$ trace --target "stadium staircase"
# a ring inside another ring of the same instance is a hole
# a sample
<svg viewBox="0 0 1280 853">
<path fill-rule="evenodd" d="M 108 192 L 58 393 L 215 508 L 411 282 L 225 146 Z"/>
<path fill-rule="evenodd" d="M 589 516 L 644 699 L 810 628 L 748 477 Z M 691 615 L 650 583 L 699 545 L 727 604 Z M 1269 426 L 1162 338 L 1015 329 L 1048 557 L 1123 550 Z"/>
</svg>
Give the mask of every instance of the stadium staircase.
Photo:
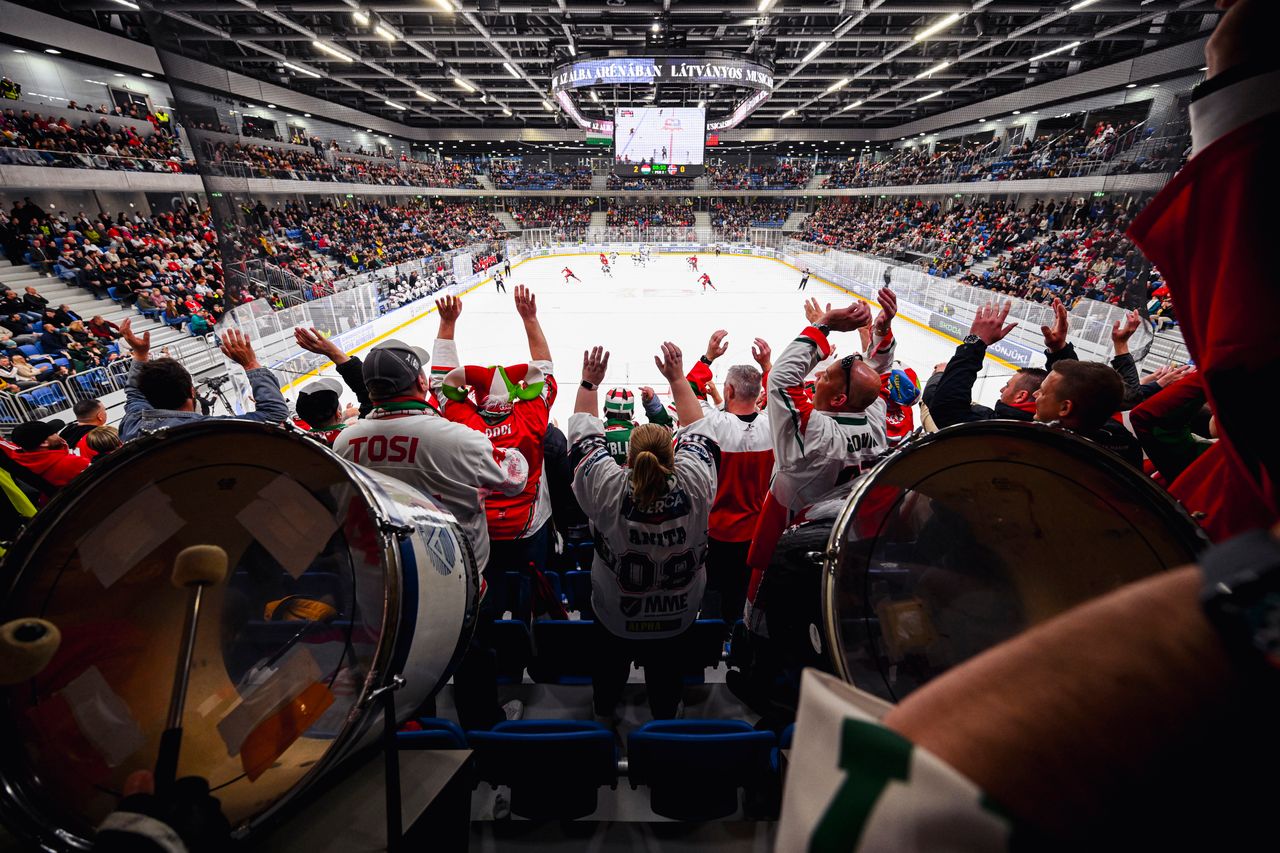
<svg viewBox="0 0 1280 853">
<path fill-rule="evenodd" d="M 516 222 L 510 213 L 506 211 L 499 210 L 494 212 L 495 216 L 507 232 L 518 232 L 522 230 L 521 226 Z"/>
<path fill-rule="evenodd" d="M 594 190 L 608 190 L 608 174 L 596 174 L 592 176 L 590 189 Z M 596 224 L 593 220 L 593 226 Z M 603 221 L 600 225 L 604 225 Z"/>
<path fill-rule="evenodd" d="M 494 190 L 495 188 L 489 175 L 481 173 L 477 173 L 475 176 L 481 187 L 482 188 L 488 190 Z"/>
<path fill-rule="evenodd" d="M 710 189 L 709 178 L 704 174 L 693 179 L 693 188 L 697 190 Z"/>
<path fill-rule="evenodd" d="M 590 228 L 594 229 L 607 227 L 607 211 L 594 211 L 591 213 Z M 595 179 L 597 178 L 593 178 L 593 187 Z"/>
<path fill-rule="evenodd" d="M 795 232 L 800 230 L 802 225 L 811 213 L 808 211 L 793 210 L 788 216 L 782 226 L 782 232 Z"/>
<path fill-rule="evenodd" d="M 829 175 L 829 173 L 823 173 L 819 174 L 816 174 L 811 177 L 806 185 L 805 189 L 817 189 L 822 187 L 824 182 Z"/>
</svg>

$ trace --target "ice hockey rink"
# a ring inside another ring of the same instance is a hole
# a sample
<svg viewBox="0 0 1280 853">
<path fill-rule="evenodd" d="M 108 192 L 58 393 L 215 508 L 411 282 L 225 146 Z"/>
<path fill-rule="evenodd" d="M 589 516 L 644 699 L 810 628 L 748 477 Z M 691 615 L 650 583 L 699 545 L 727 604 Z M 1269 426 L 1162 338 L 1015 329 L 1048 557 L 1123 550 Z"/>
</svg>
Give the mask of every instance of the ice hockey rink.
<svg viewBox="0 0 1280 853">
<path fill-rule="evenodd" d="M 654 255 L 646 267 L 634 266 L 628 253 L 620 252 L 611 277 L 602 274 L 597 254 L 558 254 L 516 263 L 504 294 L 488 279 L 463 296 L 463 309 L 455 335 L 463 363 L 485 365 L 522 363 L 529 358 L 522 325 L 511 294 L 517 284 L 527 285 L 536 293 L 539 316 L 553 355 L 561 390 L 552 415 L 563 427 L 572 411 L 585 348 L 601 344 L 611 353 L 605 388 L 652 386 L 669 402 L 667 384 L 652 361 L 662 341 L 671 340 L 683 349 L 687 370 L 705 350 L 709 335 L 717 329 L 728 329 L 729 350 L 712 368 L 718 381 L 734 363 L 752 363 L 750 348 L 756 336 L 768 341 L 776 356 L 806 324 L 802 304 L 809 295 L 832 305 L 847 304 L 854 295 L 812 276 L 805 292 L 797 291 L 801 272 L 786 263 L 762 257 L 698 255 L 700 273 L 689 270 L 685 253 Z M 915 369 L 923 384 L 936 364 L 949 360 L 957 342 L 912 319 L 907 305 L 894 323 L 898 360 Z M 993 403 L 1012 368 L 989 357 L 975 387 L 974 399 L 987 404 Z M 438 323 L 434 309 L 388 335 L 430 350 Z M 846 353 L 860 344 L 856 333 L 832 333 L 835 351 Z M 709 274 L 716 289 L 703 292 L 697 280 L 703 270 Z M 561 270 L 567 266 L 582 280 L 565 282 Z"/>
</svg>

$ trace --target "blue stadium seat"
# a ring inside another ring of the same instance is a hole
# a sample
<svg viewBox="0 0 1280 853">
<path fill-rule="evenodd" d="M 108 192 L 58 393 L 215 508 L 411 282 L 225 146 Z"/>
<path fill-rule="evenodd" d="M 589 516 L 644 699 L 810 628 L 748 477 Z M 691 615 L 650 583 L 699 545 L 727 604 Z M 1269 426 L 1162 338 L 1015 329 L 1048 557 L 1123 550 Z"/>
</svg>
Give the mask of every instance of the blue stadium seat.
<svg viewBox="0 0 1280 853">
<path fill-rule="evenodd" d="M 698 619 L 694 623 L 688 649 L 687 666 L 684 676 L 684 684 L 701 684 L 705 682 L 705 668 L 718 666 L 722 658 L 724 639 L 729 629 L 727 623 L 720 619 Z"/>
<path fill-rule="evenodd" d="M 594 619 L 594 612 L 591 605 L 591 573 L 587 571 L 572 571 L 565 573 L 564 578 L 569 609 L 578 611 L 584 620 Z"/>
<path fill-rule="evenodd" d="M 108 287 L 106 290 L 108 296 L 113 302 L 121 303 L 122 299 L 118 296 L 116 287 Z"/>
<path fill-rule="evenodd" d="M 492 630 L 492 641 L 496 653 L 497 679 L 500 684 L 522 683 L 524 671 L 532 656 L 532 645 L 528 626 L 520 620 L 495 620 Z"/>
<path fill-rule="evenodd" d="M 465 749 L 469 746 L 460 725 L 450 720 L 425 716 L 416 721 L 422 730 L 412 731 L 401 731 L 396 733 L 399 749 Z"/>
<path fill-rule="evenodd" d="M 25 344 L 18 347 L 21 354 L 22 354 L 29 359 L 34 356 L 44 354 L 39 344 Z"/>
<path fill-rule="evenodd" d="M 628 742 L 629 780 L 633 788 L 643 784 L 649 787 L 651 809 L 657 814 L 677 820 L 702 821 L 721 819 L 736 813 L 739 805 L 738 788 L 765 788 L 774 783 L 774 769 L 770 758 L 777 741 L 773 732 L 755 730 L 746 722 L 731 720 L 665 720 L 649 722 L 630 734 Z"/>
<path fill-rule="evenodd" d="M 535 654 L 528 667 L 530 676 L 535 682 L 574 685 L 591 684 L 591 639 L 595 622 L 574 620 L 539 620 L 533 624 L 533 634 Z"/>
<path fill-rule="evenodd" d="M 467 738 L 475 752 L 477 779 L 492 785 L 508 785 L 511 791 L 511 812 L 526 818 L 549 820 L 571 820 L 584 818 L 596 810 L 598 789 L 604 784 L 615 788 L 617 781 L 617 750 L 613 733 L 599 723 L 561 720 L 522 720 L 501 722 L 490 731 L 469 731 Z"/>
</svg>

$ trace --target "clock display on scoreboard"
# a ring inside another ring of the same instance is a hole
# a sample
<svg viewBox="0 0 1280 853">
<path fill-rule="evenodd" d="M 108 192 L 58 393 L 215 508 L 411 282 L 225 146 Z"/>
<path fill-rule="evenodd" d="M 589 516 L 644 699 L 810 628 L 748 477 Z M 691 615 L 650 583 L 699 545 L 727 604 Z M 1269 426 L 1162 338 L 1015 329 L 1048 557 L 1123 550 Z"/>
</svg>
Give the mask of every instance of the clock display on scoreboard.
<svg viewBox="0 0 1280 853">
<path fill-rule="evenodd" d="M 704 173 L 705 135 L 705 109 L 695 108 L 646 107 L 618 107 L 615 112 L 614 133 L 615 174 L 624 177 L 698 176 Z"/>
</svg>

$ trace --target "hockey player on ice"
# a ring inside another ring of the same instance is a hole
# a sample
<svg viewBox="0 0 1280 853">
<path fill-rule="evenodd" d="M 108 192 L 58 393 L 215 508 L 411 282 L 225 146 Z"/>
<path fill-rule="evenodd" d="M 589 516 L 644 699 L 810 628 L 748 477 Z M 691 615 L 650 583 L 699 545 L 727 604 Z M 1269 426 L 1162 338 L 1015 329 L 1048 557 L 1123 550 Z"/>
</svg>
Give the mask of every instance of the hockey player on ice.
<svg viewBox="0 0 1280 853">
<path fill-rule="evenodd" d="M 703 273 L 701 277 L 697 280 L 702 286 L 702 292 L 705 293 L 707 287 L 710 286 L 712 290 L 717 290 L 711 281 L 709 274 Z"/>
<path fill-rule="evenodd" d="M 561 272 L 563 273 L 565 283 L 567 284 L 570 278 L 581 283 L 581 279 L 576 276 L 571 269 L 566 266 Z"/>
<path fill-rule="evenodd" d="M 692 255 L 687 258 L 687 262 L 690 267 L 693 271 L 698 271 L 698 260 L 696 255 Z"/>
</svg>

